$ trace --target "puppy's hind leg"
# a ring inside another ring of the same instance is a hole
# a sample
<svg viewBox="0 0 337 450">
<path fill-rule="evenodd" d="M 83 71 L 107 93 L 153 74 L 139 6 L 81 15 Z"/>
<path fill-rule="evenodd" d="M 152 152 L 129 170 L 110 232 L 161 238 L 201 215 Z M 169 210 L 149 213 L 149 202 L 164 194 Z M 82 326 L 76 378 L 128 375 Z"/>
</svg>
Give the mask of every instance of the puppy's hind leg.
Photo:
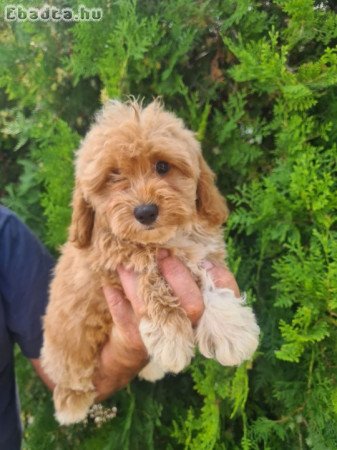
<svg viewBox="0 0 337 450">
<path fill-rule="evenodd" d="M 93 381 L 95 371 L 98 365 L 98 358 L 101 347 L 108 337 L 109 324 L 102 324 L 99 317 L 94 315 L 85 315 L 85 324 L 80 320 L 74 322 L 74 326 L 66 333 L 53 325 L 53 321 L 46 317 L 47 325 L 44 343 L 41 354 L 42 366 L 47 374 L 56 385 L 53 394 L 55 409 L 55 418 L 63 425 L 77 423 L 85 419 L 97 394 Z"/>
<path fill-rule="evenodd" d="M 83 421 L 87 415 L 90 407 L 93 403 L 96 395 L 94 388 L 93 388 L 86 391 L 73 389 L 57 384 L 54 390 L 53 396 L 55 408 L 55 417 L 61 425 L 67 425 Z"/>
<path fill-rule="evenodd" d="M 53 347 L 53 342 L 47 339 L 44 344 L 41 357 L 44 370 L 55 383 L 53 395 L 55 410 L 55 417 L 61 425 L 68 425 L 80 422 L 85 419 L 91 405 L 93 404 L 96 394 L 95 388 L 92 381 L 94 366 L 79 360 L 75 364 L 72 357 L 65 358 L 65 355 L 60 350 Z M 74 364 L 66 362 L 66 359 Z"/>
</svg>

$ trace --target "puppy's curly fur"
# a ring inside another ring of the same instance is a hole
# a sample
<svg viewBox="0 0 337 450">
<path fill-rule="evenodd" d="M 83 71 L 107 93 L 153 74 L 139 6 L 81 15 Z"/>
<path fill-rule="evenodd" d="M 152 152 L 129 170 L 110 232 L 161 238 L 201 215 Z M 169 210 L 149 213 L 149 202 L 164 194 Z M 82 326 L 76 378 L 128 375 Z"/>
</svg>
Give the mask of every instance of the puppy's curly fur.
<svg viewBox="0 0 337 450">
<path fill-rule="evenodd" d="M 200 147 L 192 132 L 186 129 L 182 121 L 163 109 L 157 100 L 145 108 L 136 102 L 121 103 L 113 100 L 102 109 L 78 151 L 76 165 L 76 182 L 73 198 L 73 213 L 68 242 L 64 245 L 51 287 L 50 300 L 44 320 L 44 344 L 42 352 L 43 367 L 55 383 L 54 398 L 57 418 L 62 425 L 83 420 L 95 398 L 95 390 L 92 379 L 101 349 L 108 338 L 113 325 L 102 290 L 103 283 L 122 289 L 115 269 L 120 263 L 139 272 L 139 294 L 146 304 L 146 314 L 140 325 L 141 335 L 150 356 L 150 363 L 139 375 L 154 382 L 168 372 L 178 373 L 189 364 L 197 344 L 202 354 L 209 358 L 214 358 L 224 365 L 237 365 L 251 357 L 257 346 L 259 331 L 253 312 L 230 289 L 217 289 L 200 263 L 204 258 L 224 265 L 225 249 L 221 227 L 228 214 L 226 204 L 214 184 L 214 176 L 202 157 Z M 168 249 L 188 266 L 204 295 L 205 311 L 195 331 L 179 303 L 159 273 L 156 263 L 156 252 L 161 246 Z"/>
</svg>

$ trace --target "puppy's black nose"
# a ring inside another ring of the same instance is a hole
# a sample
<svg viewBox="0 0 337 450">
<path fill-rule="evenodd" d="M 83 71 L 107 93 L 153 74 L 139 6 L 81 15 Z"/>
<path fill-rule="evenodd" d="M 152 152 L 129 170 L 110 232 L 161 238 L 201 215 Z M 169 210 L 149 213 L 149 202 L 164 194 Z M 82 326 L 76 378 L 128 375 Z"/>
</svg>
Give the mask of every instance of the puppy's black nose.
<svg viewBox="0 0 337 450">
<path fill-rule="evenodd" d="M 155 221 L 158 215 L 158 209 L 157 205 L 153 204 L 144 204 L 137 206 L 134 210 L 134 215 L 139 222 L 145 225 L 149 225 Z"/>
</svg>

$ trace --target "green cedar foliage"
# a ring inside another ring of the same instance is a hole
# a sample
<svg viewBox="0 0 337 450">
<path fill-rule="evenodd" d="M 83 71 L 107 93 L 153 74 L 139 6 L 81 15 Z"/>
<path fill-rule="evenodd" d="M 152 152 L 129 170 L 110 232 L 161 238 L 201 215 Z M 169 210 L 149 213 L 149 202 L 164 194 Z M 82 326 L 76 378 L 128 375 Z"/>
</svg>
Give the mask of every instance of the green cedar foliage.
<svg viewBox="0 0 337 450">
<path fill-rule="evenodd" d="M 130 94 L 149 101 L 156 96 L 163 96 L 166 107 L 181 116 L 196 133 L 203 146 L 205 156 L 218 175 L 218 184 L 228 199 L 232 212 L 226 231 L 231 267 L 256 312 L 262 331 L 261 344 L 253 360 L 237 368 L 227 368 L 198 356 L 186 373 L 152 384 L 136 381 L 107 402 L 118 407 L 118 417 L 98 429 L 93 423 L 66 428 L 58 427 L 53 418 L 50 397 L 35 378 L 24 361 L 18 358 L 18 380 L 20 384 L 25 435 L 24 448 L 31 450 L 54 449 L 189 449 L 193 450 L 256 449 L 299 449 L 332 450 L 337 448 L 337 238 L 336 215 L 337 121 L 337 9 L 334 0 L 202 0 L 125 0 L 107 2 L 91 0 L 85 6 L 103 7 L 104 16 L 101 22 L 63 23 L 2 23 L 0 30 L 0 144 L 0 192 L 4 203 L 15 209 L 55 253 L 65 239 L 70 216 L 69 204 L 73 182 L 73 154 L 101 102 L 110 97 L 126 98 Z M 74 9 L 83 2 L 69 1 Z M 7 2 L 0 0 L 1 12 Z"/>
</svg>

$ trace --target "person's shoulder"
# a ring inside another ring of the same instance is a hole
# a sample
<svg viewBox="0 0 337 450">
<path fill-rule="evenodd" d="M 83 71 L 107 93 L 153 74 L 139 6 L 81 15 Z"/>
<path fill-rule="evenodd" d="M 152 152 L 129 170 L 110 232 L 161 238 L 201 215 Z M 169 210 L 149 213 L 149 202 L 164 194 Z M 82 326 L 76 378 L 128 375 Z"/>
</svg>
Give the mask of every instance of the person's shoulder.
<svg viewBox="0 0 337 450">
<path fill-rule="evenodd" d="M 12 223 L 13 222 L 19 222 L 19 220 L 13 211 L 0 204 L 0 229 L 2 229 L 8 222 Z"/>
<path fill-rule="evenodd" d="M 10 210 L 4 206 L 0 204 L 0 215 L 1 219 L 5 219 L 12 216 L 15 216 L 15 214 Z"/>
<path fill-rule="evenodd" d="M 13 260 L 13 255 L 15 254 L 20 256 L 16 260 L 35 261 L 43 261 L 43 264 L 49 267 L 53 266 L 53 259 L 46 248 L 30 228 L 12 211 L 0 204 L 0 262 L 2 262 L 6 259 L 6 255 Z"/>
<path fill-rule="evenodd" d="M 0 232 L 2 231 L 5 226 L 9 225 L 12 227 L 19 227 L 19 228 L 24 225 L 23 224 L 14 212 L 2 205 L 0 205 Z"/>
</svg>

